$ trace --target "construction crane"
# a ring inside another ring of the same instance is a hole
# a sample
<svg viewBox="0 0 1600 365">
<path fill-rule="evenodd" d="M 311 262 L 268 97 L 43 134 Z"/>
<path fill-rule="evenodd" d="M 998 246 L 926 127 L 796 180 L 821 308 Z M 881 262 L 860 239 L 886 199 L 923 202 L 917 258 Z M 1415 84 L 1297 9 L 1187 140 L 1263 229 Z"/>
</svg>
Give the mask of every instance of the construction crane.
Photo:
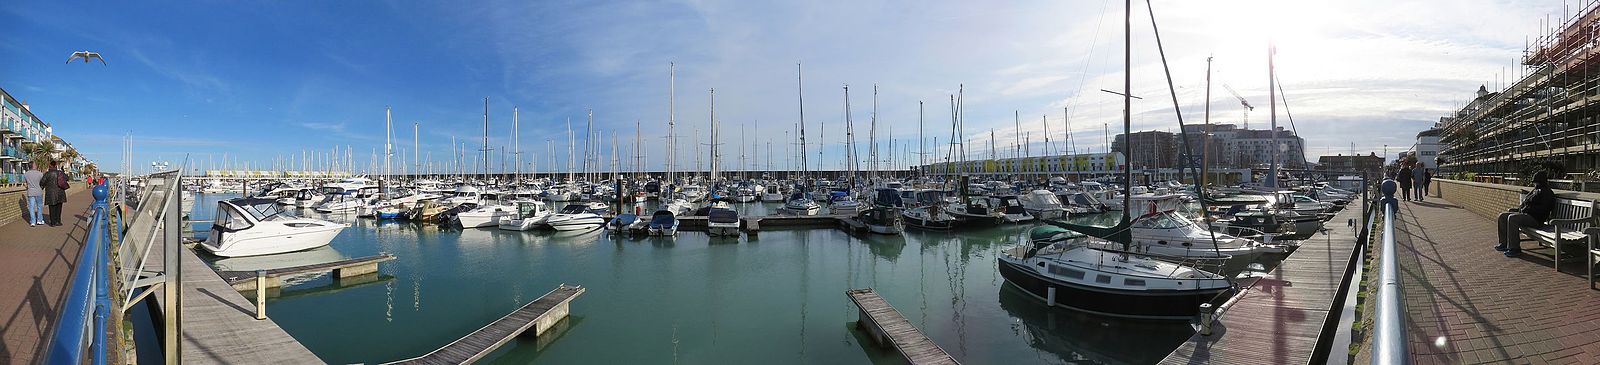
<svg viewBox="0 0 1600 365">
<path fill-rule="evenodd" d="M 1245 108 L 1243 122 L 1243 128 L 1248 130 L 1248 113 L 1253 110 L 1253 106 L 1244 98 L 1232 88 L 1227 84 L 1223 84 L 1226 90 L 1240 101 L 1241 105 Z"/>
</svg>

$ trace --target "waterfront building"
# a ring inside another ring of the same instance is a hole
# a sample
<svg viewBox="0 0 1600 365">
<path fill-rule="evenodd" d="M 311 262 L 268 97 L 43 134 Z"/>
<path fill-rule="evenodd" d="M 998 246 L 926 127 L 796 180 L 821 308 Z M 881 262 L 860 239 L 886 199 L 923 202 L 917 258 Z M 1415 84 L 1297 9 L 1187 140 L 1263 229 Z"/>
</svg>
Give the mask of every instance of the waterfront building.
<svg viewBox="0 0 1600 365">
<path fill-rule="evenodd" d="M 1118 134 L 1112 143 L 1111 150 L 1125 154 L 1129 158 L 1128 162 L 1136 169 L 1176 168 L 1179 164 L 1179 143 L 1175 134 L 1162 131 L 1139 131 L 1128 135 Z M 1127 147 L 1130 139 L 1135 148 L 1130 152 Z"/>
<path fill-rule="evenodd" d="M 1384 158 L 1379 156 L 1375 152 L 1368 155 L 1356 155 L 1346 156 L 1341 154 L 1330 156 L 1320 156 L 1318 160 L 1318 164 L 1322 170 L 1337 171 L 1356 171 L 1376 177 L 1382 172 Z"/>
<path fill-rule="evenodd" d="M 1195 151 L 1199 151 L 1206 146 L 1205 140 L 1209 138 L 1210 154 L 1209 165 L 1213 167 L 1242 168 L 1254 168 L 1263 167 L 1271 161 L 1273 151 L 1272 144 L 1274 132 L 1270 130 L 1243 129 L 1234 124 L 1191 124 L 1184 127 L 1190 135 L 1190 148 Z M 1284 168 L 1303 168 L 1307 165 L 1304 150 L 1304 140 L 1292 131 L 1280 127 L 1276 130 L 1279 162 Z M 1208 126 L 1210 133 L 1205 132 Z"/>
<path fill-rule="evenodd" d="M 1427 168 L 1434 169 L 1438 168 L 1437 158 L 1441 147 L 1439 141 L 1442 130 L 1436 127 L 1420 132 L 1416 135 L 1417 141 L 1407 152 L 1420 163 Z"/>
<path fill-rule="evenodd" d="M 40 142 L 52 140 L 53 134 L 50 125 L 37 117 L 26 103 L 16 98 L 3 88 L 0 88 L 0 179 L 8 183 L 15 183 L 21 180 L 22 173 L 31 168 L 30 155 L 26 152 L 28 148 Z"/>
<path fill-rule="evenodd" d="M 1017 175 L 1104 176 L 1121 172 L 1125 160 L 1123 154 L 1118 152 L 1013 158 L 988 160 L 976 160 L 931 164 L 917 168 L 924 174 L 933 175 Z"/>
</svg>

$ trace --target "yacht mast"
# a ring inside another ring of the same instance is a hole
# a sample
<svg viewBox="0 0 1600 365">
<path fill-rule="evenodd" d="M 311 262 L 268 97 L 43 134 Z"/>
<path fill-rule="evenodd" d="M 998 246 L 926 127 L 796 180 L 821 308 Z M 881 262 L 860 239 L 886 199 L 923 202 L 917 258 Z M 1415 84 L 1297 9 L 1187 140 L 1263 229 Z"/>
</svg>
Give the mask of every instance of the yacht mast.
<svg viewBox="0 0 1600 365">
<path fill-rule="evenodd" d="M 1125 0 L 1125 14 L 1124 18 L 1125 28 L 1124 38 L 1125 42 L 1124 55 L 1124 89 L 1122 94 L 1124 103 L 1123 115 L 1124 135 L 1131 135 L 1131 0 Z M 1133 207 L 1131 203 L 1131 186 L 1134 182 L 1130 163 L 1122 160 L 1124 173 L 1123 209 L 1126 213 L 1122 214 L 1119 226 L 1129 224 Z M 1130 242 L 1121 242 L 1125 252 L 1129 249 Z M 1128 151 L 1132 151 L 1132 148 L 1124 148 Z M 1132 142 L 1131 137 L 1125 142 Z"/>
<path fill-rule="evenodd" d="M 520 178 L 520 170 L 521 164 L 520 155 L 522 154 L 520 151 L 520 140 L 519 117 L 519 108 L 514 105 L 513 112 L 513 129 L 512 133 L 513 137 L 514 172 L 512 179 L 513 184 L 517 183 Z"/>
<path fill-rule="evenodd" d="M 846 148 L 846 163 L 845 170 L 848 177 L 849 185 L 852 186 L 856 183 L 856 167 L 858 163 L 858 156 L 856 156 L 856 149 L 854 144 L 853 127 L 853 122 L 851 118 L 848 90 L 847 83 L 843 88 L 844 92 L 845 116 L 847 137 L 844 144 Z"/>
<path fill-rule="evenodd" d="M 798 135 L 800 147 L 800 162 L 801 172 L 800 177 L 803 182 L 808 168 L 804 123 L 803 88 L 803 76 L 801 64 L 797 63 L 797 94 L 799 117 L 799 130 Z"/>
<path fill-rule="evenodd" d="M 483 163 L 484 168 L 483 172 L 484 174 L 482 178 L 487 181 L 490 171 L 490 155 L 489 153 L 491 149 L 488 143 L 488 98 L 484 97 L 484 108 L 483 149 Z"/>
<path fill-rule="evenodd" d="M 708 175 L 708 188 L 714 188 L 719 177 L 718 162 L 719 159 L 717 145 L 717 122 L 714 107 L 715 91 L 712 87 L 709 91 L 709 106 L 710 110 L 709 121 L 710 127 L 709 146 L 710 169 Z"/>
</svg>

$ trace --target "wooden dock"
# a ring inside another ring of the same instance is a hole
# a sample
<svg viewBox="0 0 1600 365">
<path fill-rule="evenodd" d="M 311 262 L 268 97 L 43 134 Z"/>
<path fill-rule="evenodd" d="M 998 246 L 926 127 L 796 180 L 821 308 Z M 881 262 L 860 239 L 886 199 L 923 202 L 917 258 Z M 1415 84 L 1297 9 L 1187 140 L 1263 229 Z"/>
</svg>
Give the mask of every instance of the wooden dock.
<svg viewBox="0 0 1600 365">
<path fill-rule="evenodd" d="M 557 288 L 507 315 L 445 346 L 419 357 L 387 363 L 388 364 L 468 364 L 481 359 L 529 329 L 534 328 L 534 335 L 537 336 L 552 328 L 569 315 L 569 302 L 586 291 L 584 287 L 561 284 Z"/>
<path fill-rule="evenodd" d="M 386 253 L 382 253 L 378 255 L 331 262 L 265 270 L 266 286 L 272 288 L 281 286 L 281 277 L 288 276 L 327 272 L 332 272 L 335 278 L 347 278 L 378 272 L 378 263 L 394 260 L 396 256 Z M 258 273 L 254 271 L 219 271 L 218 274 L 238 291 L 248 291 L 256 289 L 257 277 Z"/>
<path fill-rule="evenodd" d="M 1224 307 L 1219 309 L 1220 317 L 1213 324 L 1213 333 L 1208 336 L 1197 333 L 1169 354 L 1160 364 L 1308 364 L 1318 360 L 1315 354 L 1318 341 L 1324 334 L 1330 312 L 1341 310 L 1343 306 L 1335 307 L 1345 272 L 1351 264 L 1359 227 L 1362 201 L 1357 200 L 1326 223 L 1326 231 L 1301 242 L 1299 247 L 1266 275 L 1241 282 L 1241 291 Z M 1356 219 L 1358 227 L 1347 227 L 1349 219 Z"/>
<path fill-rule="evenodd" d="M 181 249 L 182 288 L 181 297 L 181 354 L 183 363 L 210 364 L 259 364 L 274 363 L 319 364 L 324 362 L 270 319 L 257 320 L 254 303 L 235 290 L 189 249 Z M 160 270 L 166 265 L 162 249 L 151 249 L 150 270 Z M 155 300 L 152 310 L 158 318 L 164 314 L 159 312 L 165 296 L 159 291 L 166 289 L 159 286 L 150 298 Z"/>
<path fill-rule="evenodd" d="M 881 346 L 892 346 L 911 364 L 960 364 L 956 360 L 903 317 L 900 312 L 891 306 L 871 288 L 846 290 L 846 294 L 856 306 L 860 309 L 857 326 L 864 330 Z"/>
</svg>

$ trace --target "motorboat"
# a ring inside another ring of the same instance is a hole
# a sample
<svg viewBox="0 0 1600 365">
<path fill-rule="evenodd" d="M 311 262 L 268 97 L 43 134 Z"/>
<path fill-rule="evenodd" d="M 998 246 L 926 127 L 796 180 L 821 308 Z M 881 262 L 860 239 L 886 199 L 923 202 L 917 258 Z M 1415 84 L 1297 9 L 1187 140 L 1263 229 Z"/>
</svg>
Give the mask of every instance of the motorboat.
<svg viewBox="0 0 1600 365">
<path fill-rule="evenodd" d="M 954 228 L 958 223 L 955 217 L 949 214 L 944 208 L 943 204 L 934 204 L 906 209 L 901 212 L 904 224 L 911 227 L 930 230 L 949 230 Z"/>
<path fill-rule="evenodd" d="M 708 211 L 707 218 L 708 235 L 715 237 L 735 237 L 739 236 L 740 222 L 740 218 L 737 211 L 728 207 L 724 204 L 720 207 L 715 205 Z"/>
<path fill-rule="evenodd" d="M 436 200 L 428 200 L 419 202 L 410 207 L 407 212 L 407 219 L 417 222 L 432 222 L 441 213 L 449 208 L 441 204 Z"/>
<path fill-rule="evenodd" d="M 734 194 L 734 199 L 736 202 L 745 203 L 757 201 L 758 198 L 753 188 L 747 187 L 739 187 Z"/>
<path fill-rule="evenodd" d="M 662 205 L 661 209 L 671 212 L 677 216 L 687 216 L 692 214 L 695 209 L 690 202 L 680 197 L 671 197 L 666 199 Z"/>
<path fill-rule="evenodd" d="M 558 212 L 553 214 L 547 219 L 546 224 L 558 231 L 577 231 L 598 229 L 606 223 L 602 216 L 592 211 L 589 204 L 577 203 L 567 205 Z"/>
<path fill-rule="evenodd" d="M 993 227 L 1005 222 L 1005 213 L 992 207 L 988 198 L 978 196 L 967 196 L 964 201 L 948 205 L 946 211 L 958 221 L 959 225 L 973 227 Z"/>
<path fill-rule="evenodd" d="M 266 255 L 305 250 L 327 246 L 347 225 L 316 219 L 294 217 L 281 211 L 274 199 L 237 198 L 219 201 L 210 234 L 199 246 L 214 255 L 224 257 L 233 257 Z"/>
<path fill-rule="evenodd" d="M 605 224 L 605 229 L 612 234 L 617 234 L 630 233 L 629 227 L 641 220 L 637 214 L 629 213 L 624 213 L 622 214 L 618 214 Z"/>
<path fill-rule="evenodd" d="M 1018 198 L 1023 208 L 1030 214 L 1039 219 L 1058 219 L 1066 216 L 1066 207 L 1055 193 L 1045 190 L 1034 190 Z"/>
<path fill-rule="evenodd" d="M 481 205 L 484 203 L 481 196 L 482 190 L 472 185 L 464 184 L 457 187 L 450 192 L 450 196 L 441 199 L 441 203 L 447 206 L 454 206 L 468 203 Z"/>
<path fill-rule="evenodd" d="M 499 225 L 502 220 L 508 219 L 515 214 L 516 205 L 509 205 L 495 204 L 493 205 L 481 205 L 474 209 L 459 213 L 455 215 L 455 223 L 463 228 L 474 228 L 495 227 Z"/>
<path fill-rule="evenodd" d="M 779 186 L 775 186 L 765 190 L 760 197 L 760 201 L 765 202 L 785 202 L 786 198 L 786 195 Z"/>
<path fill-rule="evenodd" d="M 1232 291 L 1232 284 L 1227 277 L 1190 265 L 1131 252 L 1094 248 L 1104 244 L 1085 244 L 1085 241 L 1102 239 L 1047 223 L 1029 231 L 1029 242 L 1005 249 L 997 259 L 1000 273 L 1006 282 L 1053 306 L 1060 306 L 1092 313 L 1122 317 L 1183 320 L 1191 319 L 1198 313 L 1200 304 L 1211 303 Z M 1096 234 L 1105 234 L 1127 227 L 1107 227 Z"/>
<path fill-rule="evenodd" d="M 1035 216 L 1030 213 L 1023 205 L 1017 195 L 999 195 L 990 197 L 991 205 L 996 210 L 1002 213 L 1004 221 L 1008 223 L 1016 223 L 1034 220 Z"/>
<path fill-rule="evenodd" d="M 293 205 L 299 208 L 310 208 L 319 202 L 323 200 L 325 196 L 323 192 L 327 188 L 309 189 L 303 189 L 296 193 L 294 203 Z"/>
<path fill-rule="evenodd" d="M 679 221 L 674 213 L 668 210 L 658 210 L 652 214 L 648 228 L 649 234 L 653 236 L 675 236 L 679 226 Z"/>
<path fill-rule="evenodd" d="M 497 226 L 502 230 L 525 231 L 546 225 L 547 220 L 551 214 L 545 202 L 534 200 L 519 200 L 515 202 L 516 211 L 513 216 L 501 219 Z"/>
</svg>

